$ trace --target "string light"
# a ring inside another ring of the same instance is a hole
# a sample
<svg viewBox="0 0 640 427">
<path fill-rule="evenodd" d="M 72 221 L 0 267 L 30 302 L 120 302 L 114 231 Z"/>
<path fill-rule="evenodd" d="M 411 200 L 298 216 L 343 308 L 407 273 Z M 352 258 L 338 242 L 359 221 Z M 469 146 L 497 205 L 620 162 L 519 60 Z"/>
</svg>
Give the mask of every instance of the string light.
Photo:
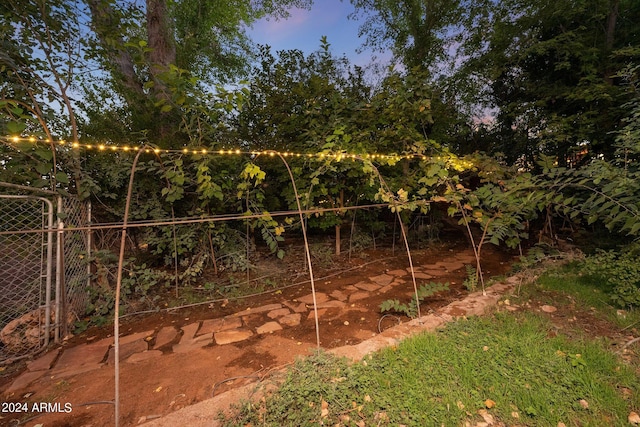
<svg viewBox="0 0 640 427">
<path fill-rule="evenodd" d="M 256 151 L 258 150 L 244 151 L 238 148 L 234 149 L 223 149 L 212 151 L 205 148 L 195 148 L 191 149 L 186 147 L 179 149 L 164 149 L 156 147 L 152 148 L 146 146 L 132 147 L 128 145 L 108 144 L 103 143 L 95 144 L 82 144 L 78 141 L 69 142 L 62 139 L 56 141 L 39 139 L 34 136 L 25 137 L 13 136 L 8 136 L 3 139 L 14 143 L 25 142 L 35 143 L 42 142 L 79 149 L 118 152 L 123 152 L 142 151 L 146 153 L 164 154 L 175 153 L 198 155 L 211 155 L 216 154 L 221 156 L 234 155 L 250 155 L 255 157 L 263 155 L 274 157 L 278 155 L 285 157 L 307 158 L 332 159 L 339 161 L 350 159 L 354 161 L 357 159 L 399 161 L 403 159 L 415 159 L 427 160 L 434 157 L 429 157 L 422 154 L 407 154 L 403 155 L 393 154 L 365 153 L 360 154 L 344 152 L 332 153 L 325 152 L 309 153 L 270 150 Z M 472 163 L 462 161 L 457 158 L 457 165 L 467 168 L 472 167 Z M 439 157 L 434 159 L 442 160 Z"/>
</svg>

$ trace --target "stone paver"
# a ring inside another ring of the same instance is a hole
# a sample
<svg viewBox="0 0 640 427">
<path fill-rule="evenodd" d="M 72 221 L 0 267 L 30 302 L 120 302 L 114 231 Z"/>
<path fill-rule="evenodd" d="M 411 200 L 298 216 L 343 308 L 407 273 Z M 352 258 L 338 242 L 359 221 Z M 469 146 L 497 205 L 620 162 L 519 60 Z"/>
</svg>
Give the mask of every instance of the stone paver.
<svg viewBox="0 0 640 427">
<path fill-rule="evenodd" d="M 60 356 L 56 364 L 51 371 L 51 375 L 58 376 L 65 372 L 71 371 L 71 375 L 77 372 L 85 372 L 89 370 L 100 368 L 112 342 L 112 338 L 107 338 L 91 344 L 78 346 L 66 349 Z"/>
<path fill-rule="evenodd" d="M 27 363 L 27 369 L 33 372 L 38 371 L 49 370 L 53 365 L 55 361 L 59 355 L 62 349 L 58 348 L 48 352 L 42 356 L 35 360 Z"/>
<path fill-rule="evenodd" d="M 365 282 L 360 282 L 354 285 L 354 286 L 359 289 L 370 292 L 374 292 L 382 287 L 381 285 Z"/>
<path fill-rule="evenodd" d="M 214 339 L 217 345 L 222 345 L 242 341 L 247 339 L 252 336 L 253 336 L 253 332 L 247 329 L 234 329 L 236 330 L 222 331 L 214 334 Z"/>
<path fill-rule="evenodd" d="M 301 314 L 299 313 L 292 313 L 279 319 L 279 323 L 282 325 L 290 327 L 298 326 L 300 324 L 301 318 Z"/>
<path fill-rule="evenodd" d="M 394 278 L 395 277 L 387 274 L 381 274 L 383 275 L 374 276 L 369 278 L 369 280 L 380 286 L 385 286 L 389 284 Z"/>
<path fill-rule="evenodd" d="M 318 319 L 320 318 L 327 313 L 328 309 L 317 309 Z M 316 319 L 315 314 L 315 310 L 311 310 L 307 318 L 309 320 L 314 320 Z"/>
<path fill-rule="evenodd" d="M 119 355 L 120 361 L 125 360 L 133 354 L 145 351 L 149 349 L 148 342 L 142 339 L 137 339 L 139 340 L 124 343 L 119 345 Z M 106 362 L 107 364 L 112 365 L 115 360 L 115 347 L 111 347 L 109 350 Z"/>
<path fill-rule="evenodd" d="M 455 271 L 464 268 L 464 264 L 462 262 L 456 261 L 440 261 L 435 264 L 436 266 L 440 266 L 442 267 L 448 271 Z"/>
<path fill-rule="evenodd" d="M 148 343 L 142 339 L 138 339 L 138 340 L 121 344 L 119 350 L 119 357 L 120 361 L 124 360 L 135 353 L 143 352 L 148 350 Z M 115 360 L 115 349 L 113 346 L 109 351 L 107 362 L 108 365 L 114 364 Z"/>
<path fill-rule="evenodd" d="M 278 303 L 273 303 L 275 304 L 270 304 L 254 308 L 250 307 L 245 310 L 242 311 L 234 314 L 234 316 L 245 316 L 251 314 L 255 314 L 267 312 L 281 308 L 282 308 L 282 304 Z"/>
<path fill-rule="evenodd" d="M 298 303 L 284 302 L 282 303 L 293 311 L 293 312 L 298 313 L 302 313 L 308 311 L 308 310 L 305 303 Z"/>
<path fill-rule="evenodd" d="M 361 291 L 363 292 L 357 292 L 349 296 L 349 302 L 354 302 L 356 301 L 365 299 L 369 297 L 371 295 L 367 292 Z"/>
<path fill-rule="evenodd" d="M 183 332 L 183 333 L 181 341 L 190 340 L 194 338 L 197 332 L 200 327 L 200 322 L 196 322 L 184 326 L 181 328 Z"/>
<path fill-rule="evenodd" d="M 280 309 L 274 310 L 268 313 L 267 312 L 267 317 L 274 319 L 290 314 L 290 310 L 287 308 L 282 308 Z"/>
<path fill-rule="evenodd" d="M 407 271 L 400 269 L 396 270 L 390 271 L 389 270 L 386 274 L 397 277 L 402 277 L 406 275 L 407 275 Z"/>
<path fill-rule="evenodd" d="M 37 371 L 26 371 L 17 377 L 9 387 L 5 390 L 5 394 L 9 394 L 21 390 L 25 388 L 30 384 L 42 377 L 48 371 L 42 370 Z"/>
<path fill-rule="evenodd" d="M 133 354 L 128 358 L 126 360 L 127 363 L 136 363 L 148 360 L 153 358 L 162 356 L 162 351 L 158 350 L 148 350 L 150 351 L 145 351 L 138 353 Z"/>
<path fill-rule="evenodd" d="M 161 329 L 158 333 L 155 341 L 154 348 L 157 349 L 165 346 L 173 342 L 176 338 L 178 334 L 178 330 L 172 326 L 166 326 Z"/>
<path fill-rule="evenodd" d="M 271 333 L 277 331 L 281 330 L 283 329 L 281 325 L 277 322 L 276 321 L 272 321 L 264 324 L 256 328 L 256 332 L 259 334 Z"/>
<path fill-rule="evenodd" d="M 203 347 L 212 343 L 212 337 L 211 333 L 206 335 L 201 335 L 191 339 L 187 339 L 183 335 L 183 337 L 178 344 L 174 345 L 172 349 L 174 353 L 186 353 Z"/>
<path fill-rule="evenodd" d="M 334 299 L 341 301 L 346 301 L 347 299 L 347 295 L 343 292 L 340 290 L 335 290 L 329 294 Z"/>
<path fill-rule="evenodd" d="M 298 298 L 297 297 L 297 301 L 302 302 L 306 304 L 313 304 L 313 294 L 309 294 L 302 297 Z M 320 292 L 316 292 L 316 303 L 321 303 L 327 301 L 329 298 L 327 294 Z"/>
<path fill-rule="evenodd" d="M 318 308 L 344 308 L 346 305 L 346 303 L 342 301 L 334 300 L 329 300 L 331 301 L 324 302 L 317 305 Z"/>
<path fill-rule="evenodd" d="M 415 272 L 414 275 L 416 279 L 420 279 L 427 280 L 432 279 L 434 276 L 431 275 L 426 273 L 420 272 Z"/>
<path fill-rule="evenodd" d="M 121 346 L 138 340 L 149 340 L 153 335 L 154 331 L 153 330 L 149 331 L 141 332 L 128 335 L 120 336 L 119 343 Z M 111 344 L 114 344 L 114 341 L 112 339 Z"/>
<path fill-rule="evenodd" d="M 202 335 L 211 334 L 222 331 L 227 330 L 234 329 L 238 328 L 242 326 L 242 321 L 240 318 L 233 316 L 227 316 L 227 317 L 215 319 L 208 319 L 203 321 L 201 326 L 198 331 L 198 335 Z"/>
</svg>

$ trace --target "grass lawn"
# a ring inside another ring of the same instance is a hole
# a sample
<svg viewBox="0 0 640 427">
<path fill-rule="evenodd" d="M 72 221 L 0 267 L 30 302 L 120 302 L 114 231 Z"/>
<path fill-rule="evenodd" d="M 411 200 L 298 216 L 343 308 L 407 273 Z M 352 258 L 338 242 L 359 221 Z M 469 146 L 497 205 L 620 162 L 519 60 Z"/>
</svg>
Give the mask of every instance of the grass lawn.
<svg viewBox="0 0 640 427">
<path fill-rule="evenodd" d="M 535 284 L 525 288 L 490 315 L 452 322 L 439 332 L 422 334 L 404 341 L 399 345 L 368 356 L 360 362 L 353 364 L 323 353 L 299 361 L 288 370 L 277 391 L 258 402 L 240 404 L 236 415 L 225 420 L 225 425 L 280 426 L 491 426 L 629 426 L 628 415 L 640 411 L 640 387 L 637 359 L 632 352 L 624 359 L 612 351 L 615 347 L 611 337 L 595 335 L 584 327 L 600 325 L 599 331 L 608 331 L 613 336 L 629 336 L 638 316 L 632 313 L 623 317 L 609 305 L 597 282 L 581 276 L 570 268 L 546 274 Z M 551 304 L 556 309 L 552 314 L 541 311 L 539 307 Z"/>
</svg>

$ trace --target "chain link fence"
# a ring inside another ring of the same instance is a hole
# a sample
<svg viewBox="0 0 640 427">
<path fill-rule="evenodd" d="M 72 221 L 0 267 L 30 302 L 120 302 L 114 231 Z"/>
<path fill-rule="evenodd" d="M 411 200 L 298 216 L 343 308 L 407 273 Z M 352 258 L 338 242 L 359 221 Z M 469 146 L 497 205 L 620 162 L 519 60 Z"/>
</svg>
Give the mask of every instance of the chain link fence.
<svg viewBox="0 0 640 427">
<path fill-rule="evenodd" d="M 90 223 L 90 206 L 71 197 L 41 197 L 25 195 L 0 195 L 0 363 L 32 355 L 47 346 L 52 340 L 57 342 L 69 333 L 69 328 L 78 317 L 86 311 L 90 273 L 87 261 L 90 257 L 91 233 L 86 228 Z"/>
</svg>

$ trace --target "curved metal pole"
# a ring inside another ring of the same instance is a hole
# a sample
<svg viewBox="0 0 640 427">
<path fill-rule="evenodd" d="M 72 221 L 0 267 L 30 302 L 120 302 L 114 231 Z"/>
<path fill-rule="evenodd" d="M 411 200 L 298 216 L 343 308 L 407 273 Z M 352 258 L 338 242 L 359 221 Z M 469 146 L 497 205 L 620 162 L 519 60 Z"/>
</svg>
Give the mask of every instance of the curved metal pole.
<svg viewBox="0 0 640 427">
<path fill-rule="evenodd" d="M 118 265 L 114 307 L 114 350 L 115 388 L 114 407 L 115 427 L 119 427 L 119 405 L 120 401 L 119 384 L 119 352 L 120 348 L 119 343 L 119 309 L 122 279 L 122 274 L 126 241 L 127 228 L 128 224 L 128 219 L 136 166 L 140 156 L 144 150 L 140 148 L 134 159 L 131 170 L 125 207 L 122 230 Z"/>
<path fill-rule="evenodd" d="M 298 213 L 300 218 L 303 235 L 305 246 L 305 250 L 309 272 L 312 294 L 313 305 L 315 321 L 317 348 L 320 349 L 320 341 L 319 328 L 318 311 L 314 278 L 311 258 L 305 224 L 298 192 L 292 172 L 285 158 L 278 152 L 272 152 L 275 154 L 282 160 L 288 171 L 291 180 L 298 209 Z"/>
<path fill-rule="evenodd" d="M 399 223 L 401 232 L 407 253 L 412 281 L 414 289 L 414 294 L 416 299 L 417 315 L 418 320 L 421 316 L 419 300 L 419 295 L 412 258 L 404 225 L 403 225 L 398 206 L 394 198 L 392 198 L 392 205 L 395 209 L 397 218 Z M 369 163 L 370 165 L 375 172 L 382 187 L 384 187 L 387 192 L 392 193 L 389 187 L 377 168 L 370 162 Z M 359 160 L 364 161 L 361 157 L 358 157 Z"/>
</svg>

